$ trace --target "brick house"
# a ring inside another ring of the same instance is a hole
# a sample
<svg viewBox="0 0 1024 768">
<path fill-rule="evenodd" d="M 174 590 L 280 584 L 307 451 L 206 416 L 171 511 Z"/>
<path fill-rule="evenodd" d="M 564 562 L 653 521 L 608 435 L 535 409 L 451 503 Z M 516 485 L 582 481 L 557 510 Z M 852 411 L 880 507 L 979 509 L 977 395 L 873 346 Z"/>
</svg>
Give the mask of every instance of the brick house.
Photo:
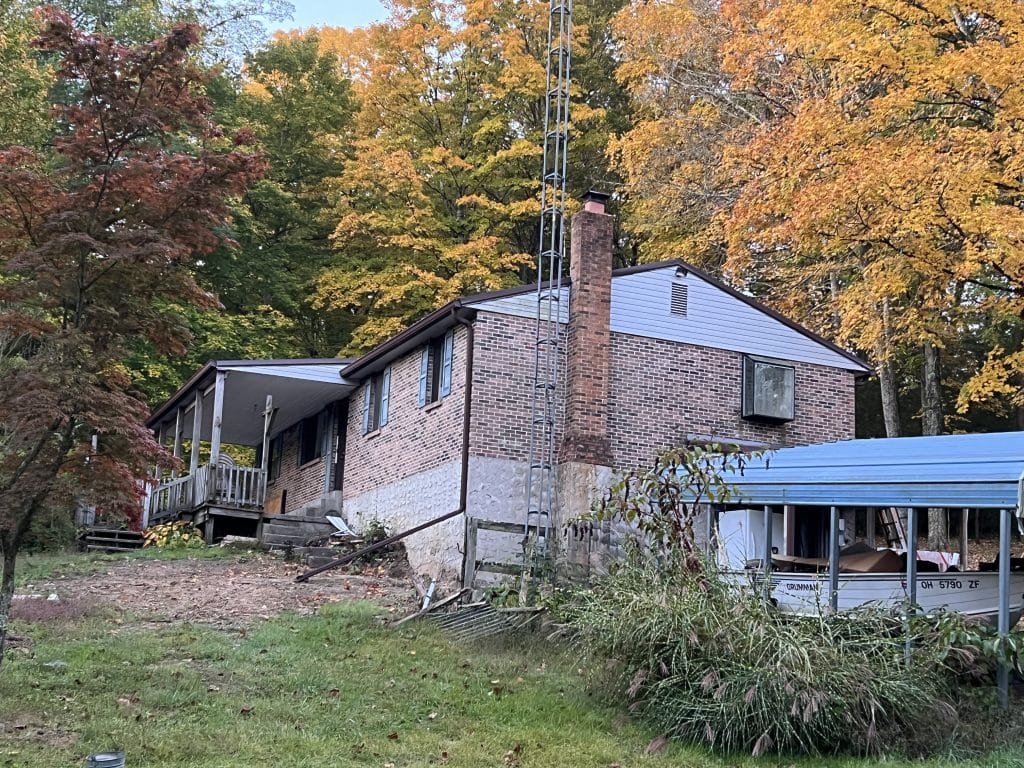
<svg viewBox="0 0 1024 768">
<path fill-rule="evenodd" d="M 212 470 L 219 480 L 175 497 L 168 485 L 185 486 L 202 468 L 193 454 L 188 474 L 163 481 L 150 496 L 151 516 L 190 513 L 212 536 L 236 527 L 234 512 L 256 513 L 248 519 L 278 524 L 289 518 L 337 513 L 357 529 L 376 519 L 397 532 L 455 510 L 463 513 L 407 539 L 410 562 L 417 571 L 437 578 L 473 580 L 478 562 L 513 561 L 521 546 L 524 519 L 537 309 L 536 285 L 460 298 L 433 312 L 356 360 L 211 362 L 151 417 L 150 424 L 181 455 L 181 445 L 195 433 L 215 444 L 208 466 L 222 464 L 220 442 L 258 446 L 254 470 L 266 477 L 261 490 L 242 505 L 216 495 L 242 469 L 228 466 Z M 853 438 L 855 380 L 870 371 L 862 361 L 686 263 L 674 261 L 612 271 L 612 217 L 605 213 L 601 196 L 592 196 L 572 221 L 570 279 L 559 302 L 566 360 L 556 387 L 559 502 L 553 523 L 559 524 L 583 511 L 614 471 L 649 462 L 658 450 L 687 439 L 727 440 L 749 445 L 780 446 Z M 467 563 L 467 519 L 508 525 L 483 531 Z"/>
</svg>

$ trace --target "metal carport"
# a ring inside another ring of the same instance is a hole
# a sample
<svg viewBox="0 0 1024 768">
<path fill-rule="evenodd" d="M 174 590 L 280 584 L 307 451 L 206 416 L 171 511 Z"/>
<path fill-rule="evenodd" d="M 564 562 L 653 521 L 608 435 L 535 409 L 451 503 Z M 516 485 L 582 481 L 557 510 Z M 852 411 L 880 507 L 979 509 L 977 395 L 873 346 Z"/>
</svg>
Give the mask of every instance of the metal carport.
<svg viewBox="0 0 1024 768">
<path fill-rule="evenodd" d="M 742 469 L 726 477 L 736 502 L 765 508 L 766 521 L 773 506 L 825 506 L 831 508 L 829 567 L 831 605 L 835 609 L 838 585 L 839 513 L 840 508 L 904 508 L 908 510 L 907 573 L 911 602 L 915 601 L 917 511 L 932 507 L 998 511 L 1000 520 L 998 633 L 1004 638 L 1009 632 L 1009 600 L 1011 527 L 1014 514 L 1021 515 L 1024 508 L 1024 432 L 853 440 L 772 450 L 751 459 Z M 999 685 L 1003 703 L 1007 702 L 1009 669 L 1000 667 Z M 767 525 L 765 563 L 771 563 L 771 525 Z"/>
</svg>

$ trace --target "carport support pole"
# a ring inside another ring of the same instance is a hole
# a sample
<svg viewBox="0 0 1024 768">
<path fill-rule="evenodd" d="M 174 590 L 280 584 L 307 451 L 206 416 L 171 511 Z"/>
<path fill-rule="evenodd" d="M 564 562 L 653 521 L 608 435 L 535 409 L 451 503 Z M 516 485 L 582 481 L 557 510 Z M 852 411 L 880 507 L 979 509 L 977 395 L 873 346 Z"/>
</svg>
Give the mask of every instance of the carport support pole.
<svg viewBox="0 0 1024 768">
<path fill-rule="evenodd" d="M 829 603 L 832 613 L 838 612 L 839 566 L 839 522 L 840 516 L 838 507 L 832 506 L 830 510 L 829 566 Z"/>
<path fill-rule="evenodd" d="M 1011 518 L 1010 510 L 1002 508 L 999 512 L 1000 517 L 999 526 L 998 583 L 998 632 L 1001 650 L 1005 647 L 1004 644 L 1010 631 L 1009 608 L 1010 573 L 1011 564 L 1010 560 Z M 1000 703 L 1005 710 L 1009 704 L 1009 667 L 1005 662 L 1000 661 L 997 673 Z"/>
<path fill-rule="evenodd" d="M 969 550 L 967 533 L 969 524 L 969 511 L 968 507 L 961 510 L 961 525 L 960 548 L 960 570 L 964 571 L 968 569 L 968 564 Z"/>
<path fill-rule="evenodd" d="M 917 603 L 917 508 L 911 507 L 907 509 L 906 552 L 907 561 L 906 568 L 906 592 L 908 596 L 907 619 L 905 626 L 906 635 L 905 654 L 905 663 L 909 667 L 911 663 L 912 649 L 909 620 Z"/>
</svg>

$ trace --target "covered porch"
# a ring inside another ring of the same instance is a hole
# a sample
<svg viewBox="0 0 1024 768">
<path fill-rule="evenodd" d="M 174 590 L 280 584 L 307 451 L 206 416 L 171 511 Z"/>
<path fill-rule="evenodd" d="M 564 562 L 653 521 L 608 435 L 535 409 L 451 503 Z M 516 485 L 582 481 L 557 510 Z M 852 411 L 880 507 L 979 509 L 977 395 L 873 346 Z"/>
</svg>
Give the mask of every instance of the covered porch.
<svg viewBox="0 0 1024 768">
<path fill-rule="evenodd" d="M 277 432 L 323 410 L 329 404 L 345 398 L 353 389 L 340 375 L 348 361 L 340 359 L 307 360 L 211 361 L 192 377 L 173 397 L 153 413 L 148 423 L 162 445 L 170 450 L 179 463 L 172 468 L 156 468 L 144 500 L 143 525 L 148 525 L 184 518 L 203 528 L 207 541 L 226 534 L 258 535 L 267 500 L 269 441 Z M 325 444 L 322 451 L 323 462 L 332 461 L 334 446 Z M 250 460 L 232 458 L 229 452 Z M 239 446 L 242 450 L 233 451 L 227 446 Z"/>
</svg>

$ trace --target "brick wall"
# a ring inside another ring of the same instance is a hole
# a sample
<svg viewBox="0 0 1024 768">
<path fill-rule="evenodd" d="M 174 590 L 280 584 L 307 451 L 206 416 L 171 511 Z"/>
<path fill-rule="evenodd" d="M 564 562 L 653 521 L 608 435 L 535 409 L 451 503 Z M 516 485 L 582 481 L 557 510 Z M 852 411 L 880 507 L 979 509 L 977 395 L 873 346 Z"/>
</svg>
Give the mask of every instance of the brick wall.
<svg viewBox="0 0 1024 768">
<path fill-rule="evenodd" d="M 742 391 L 742 353 L 667 341 L 612 333 L 613 362 L 610 420 L 614 466 L 622 469 L 649 462 L 658 448 L 674 444 L 692 435 L 768 443 L 772 445 L 796 445 L 854 437 L 854 375 L 843 370 L 795 362 L 795 420 L 782 424 L 764 424 L 740 418 Z"/>
<path fill-rule="evenodd" d="M 369 435 L 362 435 L 365 382 L 351 394 L 347 431 L 343 481 L 343 499 L 353 498 L 376 488 L 437 467 L 448 462 L 461 460 L 462 431 L 467 333 L 464 327 L 456 326 L 453 351 L 452 380 L 451 392 L 437 403 L 421 408 L 418 404 L 418 392 L 421 349 L 416 349 L 393 363 L 391 373 L 388 423 Z"/>
<path fill-rule="evenodd" d="M 525 461 L 528 455 L 534 363 L 535 320 L 527 318 L 479 311 L 475 323 L 475 340 L 470 446 L 472 455 L 481 457 Z M 561 431 L 564 403 L 564 367 L 557 393 L 556 445 Z"/>
<path fill-rule="evenodd" d="M 850 438 L 854 435 L 854 376 L 846 371 L 796 362 L 796 419 L 781 425 L 755 423 L 740 418 L 743 355 L 739 353 L 613 332 L 610 405 L 608 418 L 613 467 L 629 468 L 650 460 L 656 451 L 696 434 L 782 445 L 790 445 Z M 474 456 L 525 461 L 528 453 L 533 364 L 534 321 L 526 318 L 481 312 L 476 316 L 471 451 Z"/>
<path fill-rule="evenodd" d="M 283 445 L 280 474 L 273 482 L 268 482 L 267 493 L 269 497 L 284 490 L 286 494 L 284 512 L 294 512 L 319 500 L 324 494 L 325 473 L 331 470 L 330 457 L 318 458 L 301 466 L 298 463 L 301 426 L 297 423 L 283 430 Z M 333 433 L 330 445 L 335 445 L 335 437 Z"/>
</svg>

